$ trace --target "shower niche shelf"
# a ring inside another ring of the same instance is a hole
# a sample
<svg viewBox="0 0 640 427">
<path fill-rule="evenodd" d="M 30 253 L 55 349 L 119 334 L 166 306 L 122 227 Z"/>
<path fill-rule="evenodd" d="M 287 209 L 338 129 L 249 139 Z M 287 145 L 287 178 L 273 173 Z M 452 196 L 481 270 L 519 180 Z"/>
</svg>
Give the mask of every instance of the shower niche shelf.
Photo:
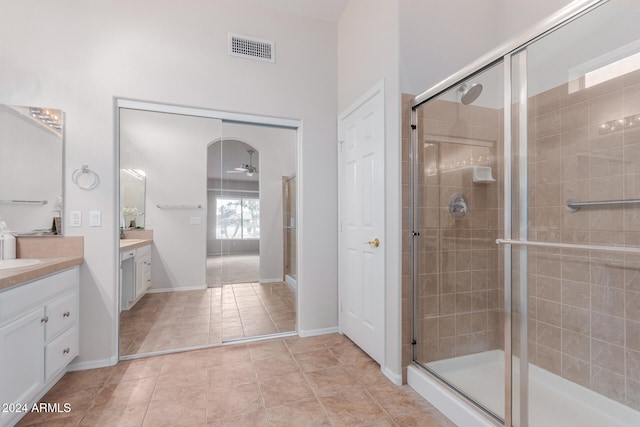
<svg viewBox="0 0 640 427">
<path fill-rule="evenodd" d="M 472 166 L 472 181 L 475 183 L 491 183 L 497 181 L 492 175 L 492 168 L 485 166 Z"/>
</svg>

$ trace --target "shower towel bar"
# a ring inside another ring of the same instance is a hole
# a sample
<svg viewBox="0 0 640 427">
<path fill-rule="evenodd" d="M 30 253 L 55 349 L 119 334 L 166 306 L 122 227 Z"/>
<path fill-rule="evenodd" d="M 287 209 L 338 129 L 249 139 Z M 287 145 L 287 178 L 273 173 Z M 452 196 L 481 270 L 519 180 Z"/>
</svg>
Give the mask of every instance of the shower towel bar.
<svg viewBox="0 0 640 427">
<path fill-rule="evenodd" d="M 569 211 L 574 212 L 579 211 L 582 207 L 599 206 L 606 206 L 629 205 L 640 204 L 640 199 L 614 200 L 592 201 L 577 201 L 573 199 L 566 200 L 566 206 Z"/>
<path fill-rule="evenodd" d="M 496 239 L 496 244 L 501 245 L 499 244 L 518 246 L 529 246 L 547 248 L 570 249 L 599 251 L 614 252 L 636 254 L 640 254 L 640 248 L 632 247 L 611 246 L 593 245 L 585 245 L 562 243 L 528 241 L 524 241 L 501 239 Z"/>
<path fill-rule="evenodd" d="M 156 204 L 157 208 L 162 209 L 199 209 L 203 208 L 201 204 L 185 205 L 180 205 L 160 204 Z"/>
<path fill-rule="evenodd" d="M 48 201 L 46 200 L 0 200 L 0 203 L 7 204 L 38 204 L 43 205 L 48 203 Z"/>
</svg>

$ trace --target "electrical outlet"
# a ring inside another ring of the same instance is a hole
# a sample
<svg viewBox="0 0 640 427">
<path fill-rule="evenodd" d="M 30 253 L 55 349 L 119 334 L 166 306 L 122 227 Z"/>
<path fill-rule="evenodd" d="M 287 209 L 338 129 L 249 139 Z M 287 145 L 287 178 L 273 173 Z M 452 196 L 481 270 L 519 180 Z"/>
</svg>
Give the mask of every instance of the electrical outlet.
<svg viewBox="0 0 640 427">
<path fill-rule="evenodd" d="M 70 215 L 69 220 L 69 226 L 72 227 L 81 227 L 82 225 L 82 212 L 80 211 L 70 211 L 69 214 Z"/>
<path fill-rule="evenodd" d="M 89 225 L 92 227 L 100 227 L 101 225 L 101 211 L 90 211 L 90 216 L 89 221 L 90 221 Z"/>
</svg>

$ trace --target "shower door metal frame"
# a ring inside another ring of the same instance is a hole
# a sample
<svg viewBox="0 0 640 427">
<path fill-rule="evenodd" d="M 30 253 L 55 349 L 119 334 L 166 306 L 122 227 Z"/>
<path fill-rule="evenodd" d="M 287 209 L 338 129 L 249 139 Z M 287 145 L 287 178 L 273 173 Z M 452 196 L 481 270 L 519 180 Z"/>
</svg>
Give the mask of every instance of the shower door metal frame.
<svg viewBox="0 0 640 427">
<path fill-rule="evenodd" d="M 513 425 L 513 328 L 512 313 L 513 296 L 512 289 L 512 246 L 520 246 L 520 298 L 519 302 L 520 316 L 520 378 L 519 398 L 520 408 L 519 427 L 528 427 L 528 306 L 527 265 L 528 246 L 551 246 L 544 242 L 528 242 L 527 223 L 528 200 L 519 196 L 519 240 L 512 240 L 513 225 L 512 126 L 512 57 L 520 55 L 518 75 L 526 77 L 526 47 L 534 42 L 603 4 L 609 0 L 584 0 L 570 4 L 545 20 L 498 47 L 414 98 L 411 107 L 411 142 L 410 163 L 411 197 L 409 219 L 411 224 L 412 280 L 413 291 L 412 342 L 413 363 L 422 367 L 432 376 L 455 391 L 467 400 L 473 403 L 478 411 L 509 427 Z M 416 180 L 418 172 L 417 108 L 471 77 L 503 61 L 504 77 L 504 143 L 503 151 L 504 185 L 504 237 L 495 242 L 504 248 L 504 297 L 505 411 L 504 420 L 500 419 L 462 391 L 416 360 L 416 343 L 417 331 L 415 319 L 417 314 L 417 272 L 418 256 L 416 245 L 419 234 L 416 228 L 418 187 Z M 527 194 L 527 83 L 526 78 L 520 78 L 520 84 L 518 88 L 519 116 L 518 148 L 521 155 L 518 170 L 519 194 Z"/>
</svg>

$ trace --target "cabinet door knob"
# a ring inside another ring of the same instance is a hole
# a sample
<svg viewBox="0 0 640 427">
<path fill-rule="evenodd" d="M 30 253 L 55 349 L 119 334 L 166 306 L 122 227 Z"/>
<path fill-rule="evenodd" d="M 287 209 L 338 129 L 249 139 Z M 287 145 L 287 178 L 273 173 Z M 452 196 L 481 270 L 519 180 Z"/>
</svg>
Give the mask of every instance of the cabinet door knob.
<svg viewBox="0 0 640 427">
<path fill-rule="evenodd" d="M 68 354 L 70 352 L 70 348 L 68 346 L 67 348 L 63 349 L 63 354 Z"/>
<path fill-rule="evenodd" d="M 67 311 L 63 313 L 63 317 L 70 317 L 70 313 L 71 312 Z"/>
<path fill-rule="evenodd" d="M 41 318 L 41 323 L 45 323 L 48 322 L 49 319 L 48 316 L 43 316 L 45 317 Z"/>
</svg>

